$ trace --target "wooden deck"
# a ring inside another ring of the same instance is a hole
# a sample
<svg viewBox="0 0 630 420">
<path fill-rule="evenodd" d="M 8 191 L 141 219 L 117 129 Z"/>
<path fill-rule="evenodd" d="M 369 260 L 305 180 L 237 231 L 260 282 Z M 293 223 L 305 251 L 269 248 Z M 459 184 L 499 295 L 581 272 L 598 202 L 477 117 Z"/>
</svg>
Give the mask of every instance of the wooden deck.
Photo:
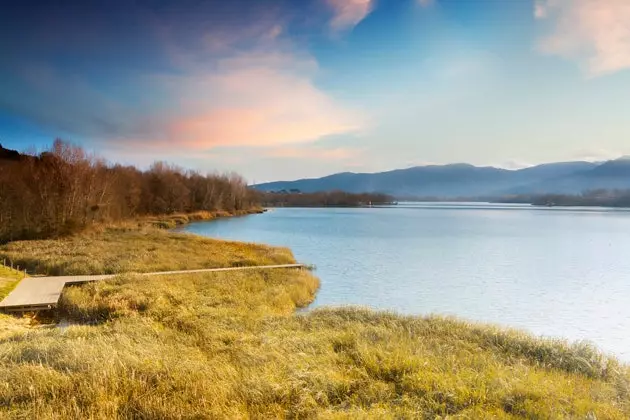
<svg viewBox="0 0 630 420">
<path fill-rule="evenodd" d="M 23 279 L 17 286 L 0 304 L 0 309 L 9 312 L 25 312 L 47 310 L 52 309 L 56 307 L 64 287 L 68 284 L 77 284 L 95 281 L 107 280 L 115 277 L 120 274 L 107 275 L 70 276 L 48 277 L 31 277 Z M 143 276 L 153 276 L 186 274 L 216 272 L 237 271 L 290 268 L 305 268 L 305 264 L 285 264 L 281 265 L 253 266 L 188 270 L 145 273 L 139 274 Z"/>
</svg>

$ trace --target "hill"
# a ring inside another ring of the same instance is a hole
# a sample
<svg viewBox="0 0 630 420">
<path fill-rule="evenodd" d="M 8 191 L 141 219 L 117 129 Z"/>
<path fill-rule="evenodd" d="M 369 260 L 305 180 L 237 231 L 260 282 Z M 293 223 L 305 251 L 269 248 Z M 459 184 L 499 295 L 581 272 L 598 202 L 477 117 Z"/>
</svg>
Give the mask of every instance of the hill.
<svg viewBox="0 0 630 420">
<path fill-rule="evenodd" d="M 340 190 L 353 193 L 370 192 L 380 192 L 401 198 L 408 197 L 435 197 L 451 199 L 461 197 L 489 197 L 513 194 L 538 193 L 573 193 L 592 188 L 630 188 L 630 159 L 621 159 L 600 164 L 589 162 L 565 162 L 545 164 L 518 170 L 510 170 L 492 167 L 478 167 L 468 164 L 457 164 L 421 166 L 378 173 L 340 173 L 321 178 L 274 182 L 256 185 L 256 189 L 263 191 L 297 190 L 307 193 L 323 191 Z"/>
<path fill-rule="evenodd" d="M 585 191 L 604 189 L 612 190 L 619 189 L 623 190 L 630 189 L 630 159 L 626 158 L 620 158 L 620 159 L 608 161 L 595 166 L 589 170 L 583 170 L 561 176 L 552 177 L 515 188 L 509 191 L 510 193 L 523 194 L 579 194 Z"/>
</svg>

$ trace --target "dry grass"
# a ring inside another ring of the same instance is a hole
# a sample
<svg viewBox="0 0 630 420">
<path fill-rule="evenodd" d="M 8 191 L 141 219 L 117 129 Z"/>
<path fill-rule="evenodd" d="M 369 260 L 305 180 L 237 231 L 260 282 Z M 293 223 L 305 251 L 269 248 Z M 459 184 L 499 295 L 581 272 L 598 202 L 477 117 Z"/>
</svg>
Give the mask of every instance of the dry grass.
<svg viewBox="0 0 630 420">
<path fill-rule="evenodd" d="M 291 250 L 260 245 L 216 240 L 185 234 L 176 234 L 155 228 L 119 227 L 104 228 L 62 239 L 13 242 L 0 247 L 0 259 L 7 258 L 24 267 L 31 273 L 54 275 L 111 274 L 130 272 L 143 272 L 276 264 L 295 263 Z"/>
<path fill-rule="evenodd" d="M 359 309 L 324 309 L 297 315 L 294 310 L 313 300 L 319 283 L 307 270 L 281 270 L 201 274 L 154 278 L 125 275 L 109 281 L 65 289 L 59 315 L 73 325 L 61 328 L 31 330 L 20 320 L 0 334 L 0 418 L 41 419 L 89 418 L 93 419 L 320 418 L 342 419 L 367 418 L 447 418 L 630 419 L 628 368 L 584 345 L 537 339 L 526 334 L 439 317 L 408 317 Z M 152 242 L 159 248 L 199 239 L 161 232 L 102 232 L 115 246 L 97 245 L 82 237 L 89 249 L 104 249 L 108 254 L 95 254 L 101 262 L 120 259 L 120 254 L 134 252 L 132 244 Z M 182 247 L 184 259 L 198 262 L 215 246 L 225 264 L 240 260 L 244 249 L 262 250 L 251 245 L 201 241 L 201 247 Z M 45 241 L 50 249 L 60 249 L 64 247 Z M 44 246 L 34 247 L 45 259 Z M 139 255 L 124 259 L 131 265 Z M 287 251 L 270 251 L 288 257 Z M 0 317 L 0 327 L 10 320 Z"/>
<path fill-rule="evenodd" d="M 104 419 L 127 418 L 434 418 L 573 418 L 628 419 L 628 369 L 585 346 L 535 339 L 525 334 L 435 317 L 406 317 L 357 309 L 328 309 L 295 316 L 293 311 L 311 301 L 319 283 L 308 271 L 282 270 L 246 273 L 213 273 L 172 277 L 168 280 L 127 276 L 111 281 L 67 289 L 62 302 L 63 317 L 79 325 L 58 329 L 14 333 L 0 340 L 0 418 L 85 418 Z"/>
<path fill-rule="evenodd" d="M 244 210 L 232 212 L 222 211 L 215 211 L 211 212 L 205 211 L 200 211 L 192 213 L 186 213 L 157 216 L 150 216 L 134 221 L 143 226 L 156 227 L 162 229 L 171 229 L 176 227 L 182 225 L 197 221 L 208 221 L 220 218 L 239 216 L 261 213 L 265 210 L 261 208 L 255 208 L 248 210 Z"/>
<path fill-rule="evenodd" d="M 0 340 L 18 333 L 23 334 L 32 331 L 33 324 L 33 320 L 28 317 L 16 318 L 18 317 L 9 316 L 4 314 L 0 314 Z"/>
<path fill-rule="evenodd" d="M 17 285 L 22 278 L 24 278 L 24 273 L 4 266 L 0 263 L 0 300 L 4 299 Z"/>
</svg>

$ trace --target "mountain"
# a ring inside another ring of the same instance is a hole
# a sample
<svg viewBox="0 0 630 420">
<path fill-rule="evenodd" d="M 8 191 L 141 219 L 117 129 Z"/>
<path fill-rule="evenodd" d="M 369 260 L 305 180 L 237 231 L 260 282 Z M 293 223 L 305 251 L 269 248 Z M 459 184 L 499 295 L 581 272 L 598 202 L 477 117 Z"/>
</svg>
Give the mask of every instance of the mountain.
<svg viewBox="0 0 630 420">
<path fill-rule="evenodd" d="M 510 170 L 492 167 L 478 167 L 467 164 L 458 164 L 421 166 L 378 173 L 340 173 L 321 178 L 274 182 L 256 185 L 255 188 L 262 191 L 298 190 L 305 192 L 340 190 L 356 193 L 365 192 L 381 192 L 400 197 L 438 197 L 445 198 L 468 197 L 488 197 L 514 194 L 577 193 L 587 190 L 604 188 L 609 189 L 630 189 L 630 159 L 623 158 L 602 163 L 582 162 L 565 162 L 545 164 L 518 170 Z"/>
<path fill-rule="evenodd" d="M 553 177 L 512 190 L 513 193 L 524 193 L 545 194 L 549 193 L 578 194 L 584 191 L 602 189 L 630 189 L 630 159 L 626 158 L 622 158 L 602 163 L 589 170 L 576 172 L 557 177 Z"/>
</svg>

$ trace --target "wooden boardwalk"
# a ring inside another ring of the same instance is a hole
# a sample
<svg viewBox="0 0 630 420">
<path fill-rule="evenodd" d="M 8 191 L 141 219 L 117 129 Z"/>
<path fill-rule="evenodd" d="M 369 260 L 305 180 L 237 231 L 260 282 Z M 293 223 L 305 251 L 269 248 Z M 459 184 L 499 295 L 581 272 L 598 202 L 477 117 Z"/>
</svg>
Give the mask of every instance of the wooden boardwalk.
<svg viewBox="0 0 630 420">
<path fill-rule="evenodd" d="M 69 276 L 49 277 L 29 277 L 22 280 L 17 286 L 0 304 L 0 309 L 9 312 L 25 312 L 47 310 L 52 309 L 56 307 L 64 287 L 69 284 L 76 284 L 111 279 L 121 274 L 106 275 Z M 216 272 L 237 271 L 290 268 L 305 268 L 305 264 L 285 264 L 277 265 L 237 267 L 204 269 L 173 271 L 145 273 L 138 274 L 144 276 L 153 276 L 186 274 Z"/>
</svg>

